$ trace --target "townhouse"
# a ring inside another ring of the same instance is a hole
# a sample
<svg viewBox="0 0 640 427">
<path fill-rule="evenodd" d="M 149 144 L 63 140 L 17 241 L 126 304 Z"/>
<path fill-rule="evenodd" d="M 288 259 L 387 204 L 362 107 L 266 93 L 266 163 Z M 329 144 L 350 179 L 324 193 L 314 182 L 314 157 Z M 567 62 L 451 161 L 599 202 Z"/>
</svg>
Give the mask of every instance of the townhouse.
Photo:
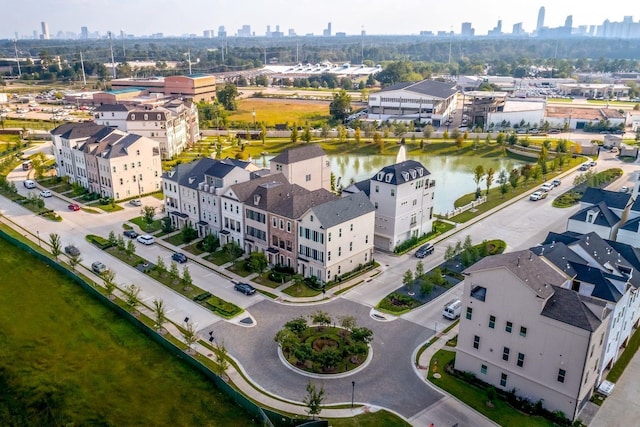
<svg viewBox="0 0 640 427">
<path fill-rule="evenodd" d="M 627 193 L 615 192 L 592 187 L 588 187 L 585 191 L 580 201 L 582 209 L 568 219 L 567 230 L 578 233 L 596 232 L 601 237 L 605 239 L 615 240 L 619 229 L 627 219 L 629 212 L 629 208 L 633 201 L 631 195 Z"/>
<path fill-rule="evenodd" d="M 610 315 L 605 302 L 570 289 L 570 277 L 543 258 L 528 250 L 486 257 L 464 271 L 463 307 L 459 330 L 455 368 L 472 373 L 485 382 L 506 391 L 513 390 L 519 396 L 541 404 L 550 411 L 562 411 L 569 419 L 575 419 L 590 397 L 596 383 Z"/>
<path fill-rule="evenodd" d="M 67 177 L 71 183 L 77 183 L 88 190 L 99 194 L 103 197 L 121 200 L 160 190 L 161 178 L 161 163 L 159 143 L 144 137 L 127 133 L 113 128 L 92 123 L 68 123 L 55 128 L 51 133 L 58 177 Z"/>
<path fill-rule="evenodd" d="M 272 173 L 282 173 L 289 183 L 298 185 L 311 191 L 322 188 L 331 191 L 331 172 L 330 163 L 326 154 L 320 146 L 315 144 L 307 144 L 302 146 L 286 150 L 276 156 L 270 160 L 270 168 Z"/>
</svg>

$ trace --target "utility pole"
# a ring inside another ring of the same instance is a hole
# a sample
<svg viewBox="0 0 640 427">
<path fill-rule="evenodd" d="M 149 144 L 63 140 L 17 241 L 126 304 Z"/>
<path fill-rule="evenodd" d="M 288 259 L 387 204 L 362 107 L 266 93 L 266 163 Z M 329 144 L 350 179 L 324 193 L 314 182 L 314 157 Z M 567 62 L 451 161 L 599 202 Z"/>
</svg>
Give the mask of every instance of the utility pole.
<svg viewBox="0 0 640 427">
<path fill-rule="evenodd" d="M 266 67 L 267 63 L 267 55 L 266 48 L 264 48 L 264 64 Z"/>
<path fill-rule="evenodd" d="M 188 62 L 189 72 L 190 76 L 192 74 L 192 70 L 190 54 L 190 48 L 187 53 L 188 57 Z"/>
<path fill-rule="evenodd" d="M 83 76 L 83 84 L 86 88 L 86 77 L 84 65 L 83 60 L 82 52 L 80 52 L 80 57 L 81 65 Z"/>
<path fill-rule="evenodd" d="M 453 33 L 452 26 L 450 32 L 449 36 L 450 40 L 449 49 L 448 60 L 448 64 L 452 63 L 451 62 L 452 46 L 452 37 Z"/>
<path fill-rule="evenodd" d="M 299 63 L 299 45 L 300 44 L 296 43 L 296 63 Z"/>
<path fill-rule="evenodd" d="M 362 26 L 361 29 L 361 62 L 363 65 L 364 61 L 364 26 Z"/>
<path fill-rule="evenodd" d="M 16 59 L 19 76 L 20 78 L 21 76 L 21 71 L 18 54 L 17 45 L 17 39 L 15 39 L 13 40 L 14 44 L 14 47 Z"/>
<path fill-rule="evenodd" d="M 116 76 L 116 70 L 114 57 L 112 41 L 112 33 L 110 30 L 108 33 L 109 45 L 111 56 L 112 69 L 113 73 L 113 77 L 115 80 Z"/>
</svg>

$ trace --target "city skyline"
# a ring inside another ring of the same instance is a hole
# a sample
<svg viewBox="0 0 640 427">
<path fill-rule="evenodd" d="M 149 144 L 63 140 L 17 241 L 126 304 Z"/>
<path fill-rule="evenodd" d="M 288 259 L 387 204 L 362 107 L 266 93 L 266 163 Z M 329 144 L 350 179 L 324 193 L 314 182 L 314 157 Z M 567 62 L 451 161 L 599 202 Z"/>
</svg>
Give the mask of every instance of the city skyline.
<svg viewBox="0 0 640 427">
<path fill-rule="evenodd" d="M 471 22 L 476 35 L 485 35 L 501 21 L 503 32 L 510 33 L 513 26 L 522 23 L 522 31 L 529 33 L 536 30 L 540 6 L 545 8 L 544 25 L 551 28 L 564 26 L 566 18 L 571 15 L 574 27 L 600 25 L 604 20 L 619 21 L 632 12 L 623 1 L 619 12 L 610 9 L 604 16 L 599 5 L 569 0 L 545 1 L 523 4 L 501 0 L 488 0 L 481 3 L 469 0 L 454 0 L 453 7 L 430 9 L 420 0 L 408 0 L 391 8 L 379 0 L 370 1 L 358 0 L 347 3 L 329 0 L 320 5 L 309 0 L 299 0 L 292 9 L 287 1 L 264 2 L 256 0 L 240 0 L 241 5 L 225 3 L 213 8 L 206 0 L 186 0 L 180 9 L 167 0 L 137 0 L 125 3 L 120 0 L 104 0 L 99 7 L 87 0 L 23 0 L 4 10 L 5 20 L 0 36 L 4 39 L 33 38 L 34 34 L 41 35 L 42 23 L 47 23 L 51 38 L 61 34 L 81 34 L 81 27 L 87 27 L 88 33 L 104 35 L 109 31 L 119 35 L 121 31 L 136 36 L 162 34 L 166 37 L 192 35 L 202 37 L 204 31 L 212 30 L 217 34 L 219 26 L 224 26 L 228 35 L 233 35 L 244 26 L 250 26 L 252 35 L 264 36 L 269 25 L 272 31 L 278 26 L 286 36 L 291 28 L 298 35 L 312 34 L 320 36 L 331 21 L 333 33 L 359 34 L 362 30 L 371 35 L 416 35 L 423 31 L 460 33 L 462 22 Z M 423 10 L 423 16 L 408 23 L 406 16 L 416 16 L 416 10 Z M 308 19 L 309 10 L 313 10 L 313 20 Z"/>
</svg>

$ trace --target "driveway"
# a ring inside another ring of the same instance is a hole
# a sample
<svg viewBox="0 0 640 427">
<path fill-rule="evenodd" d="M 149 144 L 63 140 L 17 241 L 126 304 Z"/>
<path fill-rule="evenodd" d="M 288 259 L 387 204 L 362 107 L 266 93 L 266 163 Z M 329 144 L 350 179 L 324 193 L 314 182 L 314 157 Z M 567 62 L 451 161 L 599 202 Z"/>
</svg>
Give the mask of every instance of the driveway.
<svg viewBox="0 0 640 427">
<path fill-rule="evenodd" d="M 301 374 L 292 371 L 283 365 L 277 355 L 277 344 L 274 340 L 276 333 L 287 321 L 302 315 L 306 316 L 318 310 L 327 311 L 336 322 L 340 316 L 351 315 L 356 317 L 358 325 L 370 328 L 375 335 L 372 342 L 373 356 L 370 364 L 359 372 L 341 379 L 312 379 L 313 383 L 324 387 L 326 394 L 325 403 L 350 403 L 352 388 L 351 381 L 355 381 L 355 402 L 389 408 L 409 418 L 441 399 L 442 395 L 428 386 L 414 371 L 411 355 L 415 349 L 433 335 L 433 330 L 401 319 L 391 322 L 379 322 L 370 318 L 368 307 L 343 299 L 338 299 L 328 303 L 312 306 L 291 306 L 278 304 L 264 300 L 252 306 L 251 313 L 257 321 L 257 327 L 245 328 L 223 322 L 219 322 L 200 331 L 202 338 L 208 338 L 208 331 L 212 331 L 216 341 L 223 342 L 231 355 L 238 360 L 250 378 L 259 386 L 286 399 L 302 401 L 309 378 Z"/>
</svg>

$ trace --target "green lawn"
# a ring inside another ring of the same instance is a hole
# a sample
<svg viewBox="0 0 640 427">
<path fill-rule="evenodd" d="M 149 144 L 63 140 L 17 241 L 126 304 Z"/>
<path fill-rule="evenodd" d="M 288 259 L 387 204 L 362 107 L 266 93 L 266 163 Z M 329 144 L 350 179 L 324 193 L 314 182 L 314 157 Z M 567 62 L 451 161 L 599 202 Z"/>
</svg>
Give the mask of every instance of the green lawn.
<svg viewBox="0 0 640 427">
<path fill-rule="evenodd" d="M 606 380 L 616 383 L 634 356 L 637 352 L 640 345 L 640 334 L 637 329 L 631 338 L 624 352 L 620 356 L 615 364 L 608 374 Z"/>
<path fill-rule="evenodd" d="M 217 250 L 217 251 L 213 253 L 206 256 L 205 259 L 219 266 L 227 263 L 233 261 L 233 260 L 225 250 Z"/>
<path fill-rule="evenodd" d="M 310 287 L 303 283 L 295 283 L 290 286 L 284 289 L 282 292 L 293 297 L 311 297 L 319 295 L 321 292 L 310 288 Z"/>
<path fill-rule="evenodd" d="M 331 419 L 329 421 L 330 426 L 337 427 L 378 427 L 382 426 L 387 427 L 410 427 L 411 425 L 396 415 L 385 410 L 381 410 L 376 412 L 363 414 L 353 418 Z"/>
<path fill-rule="evenodd" d="M 242 277 L 246 277 L 253 273 L 252 271 L 246 269 L 246 262 L 242 261 L 235 263 L 235 264 L 228 267 L 227 270 L 231 271 L 238 275 Z"/>
<path fill-rule="evenodd" d="M 274 289 L 282 285 L 284 283 L 276 282 L 275 282 L 269 279 L 269 275 L 271 271 L 272 270 L 268 270 L 253 278 L 252 281 L 253 281 L 264 286 L 270 287 L 270 288 Z"/>
<path fill-rule="evenodd" d="M 51 268 L 0 239 L 0 320 L 0 379 L 3 385 L 3 409 L 0 413 L 0 425 L 147 425 L 151 426 L 174 425 L 209 425 L 224 426 L 255 425 L 250 417 L 202 376 L 148 338 L 140 331 L 89 296 L 75 284 Z M 19 315 L 12 307 L 20 308 Z"/>
<path fill-rule="evenodd" d="M 185 243 L 183 237 L 181 233 L 177 233 L 169 237 L 164 237 L 163 240 L 164 240 L 168 243 L 175 246 L 179 246 Z"/>
<path fill-rule="evenodd" d="M 194 255 L 198 256 L 206 252 L 202 250 L 197 247 L 198 242 L 196 242 L 182 248 L 182 250 L 186 251 Z"/>
<path fill-rule="evenodd" d="M 141 216 L 130 219 L 130 221 L 139 226 L 141 230 L 142 230 L 148 233 L 152 233 L 157 231 L 162 228 L 162 220 L 154 220 L 151 224 L 147 224 L 142 216 Z"/>
<path fill-rule="evenodd" d="M 507 426 L 548 427 L 553 427 L 554 423 L 540 416 L 530 416 L 520 412 L 513 408 L 504 401 L 498 398 L 494 399 L 494 407 L 491 408 L 486 405 L 487 399 L 487 395 L 486 391 L 480 388 L 469 384 L 449 374 L 445 370 L 445 366 L 455 359 L 455 351 L 439 350 L 432 359 L 430 364 L 428 377 L 429 381 L 448 392 L 472 408 L 486 416 L 500 425 Z M 436 367 L 435 371 L 442 376 L 438 379 L 434 378 L 434 367 Z"/>
</svg>

